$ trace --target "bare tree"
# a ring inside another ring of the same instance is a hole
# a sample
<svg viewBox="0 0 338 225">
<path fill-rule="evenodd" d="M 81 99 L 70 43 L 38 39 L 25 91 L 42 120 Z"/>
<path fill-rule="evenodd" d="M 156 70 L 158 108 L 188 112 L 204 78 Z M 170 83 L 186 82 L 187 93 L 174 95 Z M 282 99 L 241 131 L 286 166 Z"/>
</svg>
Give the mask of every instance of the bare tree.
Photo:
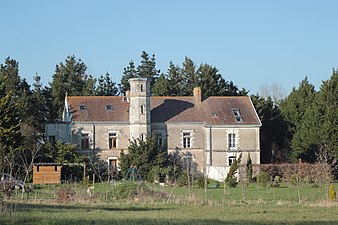
<svg viewBox="0 0 338 225">
<path fill-rule="evenodd" d="M 21 161 L 20 167 L 21 166 L 25 173 L 24 179 L 23 180 L 25 184 L 27 180 L 29 175 L 32 171 L 33 169 L 33 165 L 36 158 L 37 157 L 41 147 L 42 146 L 38 145 L 33 148 L 24 149 L 20 149 L 19 154 L 18 154 Z"/>
<path fill-rule="evenodd" d="M 279 101 L 285 98 L 286 94 L 285 93 L 285 89 L 279 84 L 275 82 L 270 83 L 272 84 L 264 84 L 260 86 L 259 87 L 259 92 L 258 94 L 262 97 L 266 99 L 269 97 L 271 97 L 272 101 L 276 104 L 278 105 Z"/>
</svg>

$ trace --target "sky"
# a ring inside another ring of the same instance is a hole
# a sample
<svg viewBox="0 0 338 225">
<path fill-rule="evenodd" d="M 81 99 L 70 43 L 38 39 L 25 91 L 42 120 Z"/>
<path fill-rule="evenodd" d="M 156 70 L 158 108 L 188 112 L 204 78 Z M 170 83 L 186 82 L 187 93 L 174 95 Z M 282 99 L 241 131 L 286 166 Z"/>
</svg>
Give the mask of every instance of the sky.
<svg viewBox="0 0 338 225">
<path fill-rule="evenodd" d="M 245 87 L 252 94 L 259 93 L 262 86 L 276 83 L 282 87 L 287 94 L 307 76 L 309 80 L 318 90 L 323 80 L 329 79 L 333 68 L 338 68 L 338 19 L 337 15 L 338 1 L 334 0 L 273 0 L 218 0 L 201 1 L 197 0 L 141 0 L 118 1 L 92 0 L 62 0 L 54 1 L 36 0 L 24 1 L 14 0 L 8 1 L 2 0 L 0 4 L 0 64 L 9 56 L 19 62 L 20 76 L 32 84 L 34 75 L 39 73 L 45 86 L 51 81 L 56 65 L 64 61 L 68 55 L 74 55 L 85 62 L 88 68 L 87 73 L 97 77 L 108 72 L 115 82 L 119 83 L 124 68 L 128 66 L 129 61 L 133 60 L 137 66 L 140 62 L 142 50 L 151 55 L 155 54 L 158 69 L 165 73 L 171 60 L 174 64 L 181 66 L 185 57 L 191 58 L 196 64 L 207 63 L 217 68 L 225 80 L 231 80 L 240 88 Z"/>
</svg>

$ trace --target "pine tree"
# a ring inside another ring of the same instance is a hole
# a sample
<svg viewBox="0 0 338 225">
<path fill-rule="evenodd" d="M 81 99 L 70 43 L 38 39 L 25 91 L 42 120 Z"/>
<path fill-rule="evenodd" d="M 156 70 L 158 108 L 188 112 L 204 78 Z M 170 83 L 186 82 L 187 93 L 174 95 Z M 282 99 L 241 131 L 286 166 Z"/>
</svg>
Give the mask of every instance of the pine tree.
<svg viewBox="0 0 338 225">
<path fill-rule="evenodd" d="M 5 59 L 5 63 L 0 65 L 0 79 L 3 84 L 3 89 L 5 93 L 13 92 L 12 93 L 11 95 L 13 99 L 14 98 L 18 96 L 17 89 L 18 86 L 20 82 L 19 71 L 19 63 L 15 60 L 9 57 Z"/>
<path fill-rule="evenodd" d="M 137 68 L 138 77 L 147 78 L 152 78 L 154 81 L 157 78 L 160 71 L 156 69 L 156 59 L 154 53 L 150 59 L 149 55 L 144 50 L 141 55 L 141 62 L 139 66 Z"/>
<path fill-rule="evenodd" d="M 133 61 L 130 61 L 129 64 L 124 70 L 122 77 L 121 76 L 120 91 L 121 93 L 125 93 L 126 91 L 130 90 L 130 85 L 128 80 L 132 78 L 134 78 L 138 77 L 137 71 L 135 67 L 135 65 Z"/>
<path fill-rule="evenodd" d="M 334 70 L 330 79 L 322 83 L 320 90 L 316 95 L 310 106 L 307 109 L 303 117 L 299 130 L 295 133 L 291 144 L 294 158 L 301 158 L 311 162 L 319 161 L 325 163 L 331 163 L 337 160 L 338 156 L 338 124 L 337 120 L 338 116 L 338 84 L 338 73 Z"/>
<path fill-rule="evenodd" d="M 260 130 L 261 156 L 261 163 L 279 163 L 288 161 L 289 156 L 289 152 L 287 146 L 287 126 L 281 114 L 281 112 L 277 105 L 275 105 L 270 97 L 266 99 L 262 97 L 252 95 L 251 98 L 258 115 L 261 121 L 262 125 Z"/>
<path fill-rule="evenodd" d="M 20 146 L 21 142 L 20 126 L 19 121 L 18 112 L 15 104 L 11 101 L 12 95 L 11 97 L 11 92 L 6 94 L 4 86 L 2 80 L 4 79 L 0 79 L 0 173 L 3 172 L 4 166 L 4 159 L 11 151 L 16 149 Z"/>
<path fill-rule="evenodd" d="M 213 96 L 219 96 L 226 95 L 226 83 L 222 76 L 219 72 L 217 68 L 207 64 L 201 64 L 198 70 L 197 69 L 198 82 L 197 86 L 200 86 L 202 90 L 204 97 Z"/>
<path fill-rule="evenodd" d="M 118 90 L 116 86 L 116 83 L 112 81 L 108 72 L 107 72 L 105 76 L 101 75 L 99 79 L 98 80 L 98 85 L 96 89 L 96 95 L 101 96 L 114 96 L 118 94 Z"/>
<path fill-rule="evenodd" d="M 169 96 L 171 95 L 170 90 L 169 82 L 166 78 L 164 74 L 161 74 L 155 83 L 153 87 L 153 91 L 155 96 Z"/>
<path fill-rule="evenodd" d="M 289 95 L 285 100 L 282 100 L 280 105 L 282 114 L 284 118 L 288 123 L 289 128 L 291 136 L 299 130 L 302 123 L 305 112 L 310 106 L 314 100 L 315 94 L 314 86 L 309 82 L 307 77 L 300 82 L 298 89 L 294 88 Z"/>
<path fill-rule="evenodd" d="M 193 89 L 198 86 L 198 79 L 196 73 L 196 66 L 192 59 L 185 57 L 185 59 L 182 66 L 182 86 L 181 95 L 184 96 L 189 96 L 193 95 Z"/>
<path fill-rule="evenodd" d="M 60 63 L 56 66 L 55 71 L 52 82 L 50 84 L 51 89 L 51 93 L 53 100 L 53 108 L 51 116 L 54 120 L 61 117 L 63 112 L 63 105 L 66 94 L 75 96 L 80 95 L 89 94 L 92 87 L 92 85 L 88 85 L 88 82 L 92 82 L 92 80 L 88 79 L 88 75 L 86 73 L 87 67 L 81 59 L 77 59 L 74 55 L 66 57 L 65 63 Z"/>
</svg>

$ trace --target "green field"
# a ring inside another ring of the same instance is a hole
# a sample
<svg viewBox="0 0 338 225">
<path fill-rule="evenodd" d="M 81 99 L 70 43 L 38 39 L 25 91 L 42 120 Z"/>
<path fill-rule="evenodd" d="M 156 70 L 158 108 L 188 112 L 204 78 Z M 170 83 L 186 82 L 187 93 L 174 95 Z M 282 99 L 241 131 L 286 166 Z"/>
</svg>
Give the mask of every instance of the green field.
<svg viewBox="0 0 338 225">
<path fill-rule="evenodd" d="M 146 189 L 152 191 L 147 194 L 138 194 L 136 198 L 125 200 L 117 200 L 114 196 L 117 192 L 117 187 L 107 184 L 96 184 L 94 197 L 66 203 L 57 203 L 56 193 L 61 187 L 43 187 L 22 200 L 20 194 L 13 196 L 11 201 L 4 201 L 1 211 L 0 224 L 139 224 L 211 224 L 215 225 L 222 224 L 338 224 L 338 202 L 330 202 L 326 200 L 325 186 L 314 187 L 310 185 L 306 185 L 300 188 L 301 204 L 298 203 L 298 192 L 297 188 L 284 185 L 278 188 L 262 188 L 253 184 L 244 189 L 239 186 L 231 189 L 227 187 L 227 194 L 223 198 L 223 188 L 207 189 L 207 202 L 203 188 L 195 188 L 192 193 L 186 188 L 179 188 L 163 187 L 147 184 Z M 73 187 L 75 192 L 84 194 L 81 187 Z M 160 198 L 158 193 L 163 193 Z"/>
</svg>

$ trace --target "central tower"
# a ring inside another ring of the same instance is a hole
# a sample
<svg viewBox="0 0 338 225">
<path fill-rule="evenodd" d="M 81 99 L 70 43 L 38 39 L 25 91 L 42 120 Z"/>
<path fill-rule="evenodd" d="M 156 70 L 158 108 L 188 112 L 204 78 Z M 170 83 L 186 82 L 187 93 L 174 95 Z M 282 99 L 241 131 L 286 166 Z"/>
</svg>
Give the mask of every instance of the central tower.
<svg viewBox="0 0 338 225">
<path fill-rule="evenodd" d="M 130 133 L 130 140 L 137 139 L 139 138 L 143 140 L 149 135 L 151 131 L 150 116 L 150 79 L 146 78 L 129 78 L 130 88 L 130 106 L 129 111 Z"/>
</svg>

